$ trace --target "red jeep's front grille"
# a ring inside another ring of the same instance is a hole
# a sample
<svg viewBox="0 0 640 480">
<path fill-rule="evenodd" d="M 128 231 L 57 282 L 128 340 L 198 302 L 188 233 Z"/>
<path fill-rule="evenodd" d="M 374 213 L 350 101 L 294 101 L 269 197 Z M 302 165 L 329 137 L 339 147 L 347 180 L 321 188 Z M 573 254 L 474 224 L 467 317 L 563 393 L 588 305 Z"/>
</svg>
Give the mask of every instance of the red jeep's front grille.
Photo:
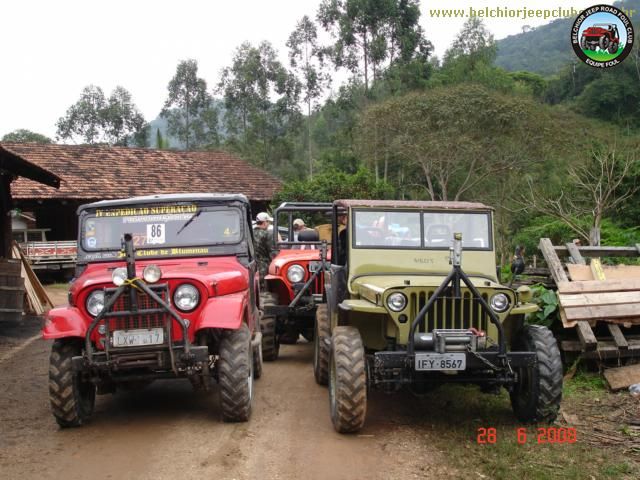
<svg viewBox="0 0 640 480">
<path fill-rule="evenodd" d="M 164 327 L 170 316 L 163 308 L 160 304 L 143 292 L 135 291 L 137 303 L 137 309 L 133 313 L 129 292 L 125 292 L 117 299 L 110 312 L 105 315 L 105 319 L 109 321 L 109 330 L 128 330 L 132 329 Z M 153 286 L 152 289 L 165 303 L 168 299 L 168 289 L 166 285 Z M 113 293 L 115 293 L 115 289 L 111 291 L 107 290 L 105 297 L 105 304 Z"/>
<path fill-rule="evenodd" d="M 315 294 L 322 294 L 324 290 L 324 273 L 322 270 L 318 275 L 314 281 L 310 286 L 310 292 L 308 293 Z M 310 273 L 311 276 L 314 273 Z"/>
</svg>

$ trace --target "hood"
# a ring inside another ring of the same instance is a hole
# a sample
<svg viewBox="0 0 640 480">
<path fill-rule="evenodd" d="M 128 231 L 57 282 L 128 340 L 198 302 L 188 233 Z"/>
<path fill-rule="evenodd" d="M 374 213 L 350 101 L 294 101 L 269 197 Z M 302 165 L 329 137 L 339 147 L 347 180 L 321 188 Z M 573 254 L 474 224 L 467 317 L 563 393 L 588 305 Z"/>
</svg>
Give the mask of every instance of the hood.
<svg viewBox="0 0 640 480">
<path fill-rule="evenodd" d="M 321 255 L 321 251 L 318 249 L 309 249 L 305 250 L 293 249 L 281 249 L 277 255 L 272 261 L 269 269 L 271 274 L 276 274 L 284 268 L 287 264 L 294 263 L 306 263 L 312 261 L 320 261 Z M 330 260 L 329 251 L 327 254 Z"/>
<path fill-rule="evenodd" d="M 248 288 L 249 275 L 247 268 L 240 264 L 235 256 L 228 256 L 224 257 L 209 257 L 192 259 L 136 261 L 136 276 L 141 278 L 145 266 L 152 264 L 159 266 L 162 272 L 160 283 L 173 280 L 190 280 L 202 283 L 211 295 L 223 295 L 233 293 Z M 124 261 L 114 262 L 89 264 L 79 277 L 73 283 L 70 289 L 72 296 L 89 287 L 108 284 L 112 286 L 112 273 L 115 268 L 127 266 Z"/>
<path fill-rule="evenodd" d="M 352 280 L 349 286 L 349 290 L 353 293 L 358 294 L 366 298 L 376 294 L 382 295 L 386 290 L 391 288 L 414 287 L 436 288 L 441 284 L 447 275 L 396 275 L 382 274 L 380 275 L 363 275 Z M 480 288 L 504 288 L 502 285 L 484 277 L 468 275 L 474 286 Z"/>
</svg>

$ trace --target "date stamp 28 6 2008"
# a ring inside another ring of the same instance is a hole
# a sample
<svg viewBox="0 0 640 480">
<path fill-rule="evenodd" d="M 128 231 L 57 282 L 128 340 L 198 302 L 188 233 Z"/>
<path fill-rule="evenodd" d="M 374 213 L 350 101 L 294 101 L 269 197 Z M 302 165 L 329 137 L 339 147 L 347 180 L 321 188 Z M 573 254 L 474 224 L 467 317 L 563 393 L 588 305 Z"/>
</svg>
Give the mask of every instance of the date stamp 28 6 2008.
<svg viewBox="0 0 640 480">
<path fill-rule="evenodd" d="M 525 427 L 516 428 L 514 434 L 518 444 L 523 445 L 528 443 L 535 444 L 567 444 L 576 443 L 577 439 L 577 432 L 575 428 L 569 427 L 541 427 L 535 428 L 533 432 L 529 429 Z M 498 440 L 498 433 L 496 428 L 492 427 L 479 427 L 477 430 L 476 440 L 477 444 L 496 444 Z"/>
</svg>

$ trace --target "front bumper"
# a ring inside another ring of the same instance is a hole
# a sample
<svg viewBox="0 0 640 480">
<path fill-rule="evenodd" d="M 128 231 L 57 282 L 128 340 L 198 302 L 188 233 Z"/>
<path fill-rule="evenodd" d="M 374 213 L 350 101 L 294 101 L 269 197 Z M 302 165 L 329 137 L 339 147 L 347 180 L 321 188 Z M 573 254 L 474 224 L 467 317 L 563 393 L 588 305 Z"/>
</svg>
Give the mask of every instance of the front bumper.
<svg viewBox="0 0 640 480">
<path fill-rule="evenodd" d="M 495 350 L 469 352 L 457 352 L 464 354 L 466 359 L 466 370 L 438 370 L 420 371 L 415 369 L 415 356 L 424 353 L 437 353 L 431 351 L 417 351 L 413 354 L 403 351 L 381 351 L 368 356 L 369 378 L 370 386 L 380 386 L 384 384 L 445 383 L 484 383 L 506 385 L 517 383 L 517 370 L 521 368 L 528 368 L 537 365 L 537 357 L 535 352 L 509 352 L 504 355 Z"/>
<path fill-rule="evenodd" d="M 166 344 L 152 347 L 140 347 L 112 350 L 108 353 L 104 351 L 93 352 L 90 360 L 85 356 L 77 356 L 72 358 L 72 367 L 75 372 L 108 372 L 113 373 L 124 372 L 136 369 L 144 369 L 148 372 L 170 372 L 173 377 L 176 371 L 183 371 L 195 366 L 201 365 L 209 361 L 209 351 L 207 346 L 191 346 L 187 354 L 183 345 L 174 345 L 171 352 Z M 174 357 L 172 363 L 172 352 Z"/>
</svg>

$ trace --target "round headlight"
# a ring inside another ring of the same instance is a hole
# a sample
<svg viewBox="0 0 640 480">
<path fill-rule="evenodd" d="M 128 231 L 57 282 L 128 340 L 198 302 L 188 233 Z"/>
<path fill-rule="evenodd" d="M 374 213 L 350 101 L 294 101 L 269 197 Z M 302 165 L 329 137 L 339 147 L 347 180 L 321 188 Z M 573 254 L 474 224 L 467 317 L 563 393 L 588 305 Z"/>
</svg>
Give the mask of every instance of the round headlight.
<svg viewBox="0 0 640 480">
<path fill-rule="evenodd" d="M 397 292 L 390 295 L 387 299 L 387 305 L 389 309 L 395 312 L 400 312 L 406 307 L 407 303 L 407 299 L 405 295 L 401 293 Z"/>
<path fill-rule="evenodd" d="M 98 315 L 104 308 L 104 304 L 105 298 L 103 290 L 95 290 L 87 297 L 86 304 L 86 308 L 89 314 L 94 317 Z"/>
<path fill-rule="evenodd" d="M 290 266 L 287 272 L 287 276 L 288 280 L 292 283 L 298 283 L 303 281 L 305 275 L 305 271 L 303 267 L 299 265 L 295 264 Z"/>
<path fill-rule="evenodd" d="M 196 308 L 198 304 L 199 300 L 199 293 L 198 289 L 194 286 L 189 284 L 183 284 L 176 289 L 173 297 L 175 305 L 179 310 L 184 311 L 190 311 Z"/>
<path fill-rule="evenodd" d="M 493 310 L 497 312 L 501 313 L 505 311 L 509 308 L 509 302 L 510 304 L 509 298 L 506 294 L 502 293 L 497 293 L 492 296 L 490 300 L 490 305 Z"/>
<path fill-rule="evenodd" d="M 117 286 L 121 286 L 125 281 L 127 278 L 127 269 L 124 267 L 120 267 L 115 269 L 112 273 L 112 279 L 113 283 Z"/>
<path fill-rule="evenodd" d="M 158 282 L 161 277 L 162 272 L 160 268 L 156 265 L 149 265 L 144 268 L 143 272 L 143 276 L 144 280 L 148 283 L 154 283 Z"/>
</svg>

